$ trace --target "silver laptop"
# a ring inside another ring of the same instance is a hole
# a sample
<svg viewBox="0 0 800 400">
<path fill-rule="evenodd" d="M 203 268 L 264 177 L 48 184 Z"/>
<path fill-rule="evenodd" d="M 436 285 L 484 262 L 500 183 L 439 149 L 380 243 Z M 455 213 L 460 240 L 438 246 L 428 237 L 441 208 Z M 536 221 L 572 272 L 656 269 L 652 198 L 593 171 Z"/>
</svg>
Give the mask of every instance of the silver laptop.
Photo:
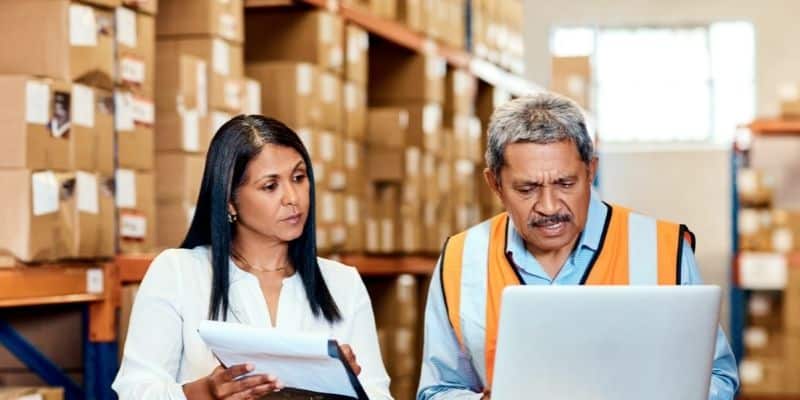
<svg viewBox="0 0 800 400">
<path fill-rule="evenodd" d="M 492 390 L 492 400 L 526 399 L 575 400 L 706 400 L 708 396 L 720 307 L 721 289 L 715 286 L 676 286 L 668 287 L 646 286 L 514 286 L 506 289 L 503 294 Z"/>
</svg>

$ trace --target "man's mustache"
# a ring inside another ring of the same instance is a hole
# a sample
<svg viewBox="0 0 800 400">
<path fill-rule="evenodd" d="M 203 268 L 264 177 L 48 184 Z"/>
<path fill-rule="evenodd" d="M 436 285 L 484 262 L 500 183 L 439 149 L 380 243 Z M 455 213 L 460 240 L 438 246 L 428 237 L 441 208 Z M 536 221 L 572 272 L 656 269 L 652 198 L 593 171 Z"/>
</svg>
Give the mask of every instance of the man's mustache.
<svg viewBox="0 0 800 400">
<path fill-rule="evenodd" d="M 537 228 L 551 225 L 559 223 L 566 223 L 571 221 L 572 217 L 568 214 L 555 214 L 550 216 L 546 216 L 529 220 L 528 224 L 530 227 Z"/>
</svg>

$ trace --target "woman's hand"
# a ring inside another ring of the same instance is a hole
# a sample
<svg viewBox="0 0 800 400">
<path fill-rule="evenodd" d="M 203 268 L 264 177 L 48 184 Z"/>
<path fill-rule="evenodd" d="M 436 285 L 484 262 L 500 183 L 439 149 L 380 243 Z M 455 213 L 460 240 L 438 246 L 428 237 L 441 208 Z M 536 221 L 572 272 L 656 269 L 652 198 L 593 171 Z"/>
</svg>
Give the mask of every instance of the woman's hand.
<svg viewBox="0 0 800 400">
<path fill-rule="evenodd" d="M 183 390 L 188 400 L 245 400 L 258 399 L 270 393 L 280 391 L 283 387 L 276 377 L 264 374 L 253 375 L 238 380 L 236 379 L 252 371 L 254 367 L 250 364 L 240 364 L 226 368 L 219 366 L 208 376 L 184 385 Z"/>
<path fill-rule="evenodd" d="M 340 345 L 340 350 L 344 358 L 348 363 L 353 371 L 355 375 L 359 375 L 361 371 L 360 365 L 356 362 L 356 357 L 350 346 L 346 344 Z"/>
</svg>

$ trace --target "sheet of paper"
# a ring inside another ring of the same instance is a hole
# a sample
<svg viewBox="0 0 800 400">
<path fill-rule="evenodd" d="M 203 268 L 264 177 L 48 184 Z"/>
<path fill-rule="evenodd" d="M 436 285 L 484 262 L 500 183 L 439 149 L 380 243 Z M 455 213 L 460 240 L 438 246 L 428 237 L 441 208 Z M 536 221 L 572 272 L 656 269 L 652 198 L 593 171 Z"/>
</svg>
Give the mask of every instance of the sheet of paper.
<svg viewBox="0 0 800 400">
<path fill-rule="evenodd" d="M 328 355 L 328 337 L 320 335 L 292 332 L 284 332 L 271 328 L 261 328 L 232 323 L 213 321 L 202 321 L 197 331 L 215 355 L 227 366 L 251 362 L 255 367 L 254 374 L 267 373 L 276 376 L 287 387 L 345 396 L 358 397 L 351 384 L 346 370 L 339 360 Z"/>
</svg>

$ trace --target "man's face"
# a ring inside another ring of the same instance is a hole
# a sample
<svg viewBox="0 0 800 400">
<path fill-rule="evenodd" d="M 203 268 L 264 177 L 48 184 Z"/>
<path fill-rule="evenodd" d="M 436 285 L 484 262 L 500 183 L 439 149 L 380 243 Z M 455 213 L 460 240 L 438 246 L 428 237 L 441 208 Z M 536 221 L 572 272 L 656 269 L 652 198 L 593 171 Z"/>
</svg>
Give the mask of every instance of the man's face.
<svg viewBox="0 0 800 400">
<path fill-rule="evenodd" d="M 528 248 L 534 255 L 559 251 L 568 246 L 573 246 L 586 224 L 592 183 L 596 169 L 597 161 L 593 160 L 589 165 L 583 162 L 573 141 L 566 140 L 552 144 L 514 143 L 505 148 L 505 166 L 501 169 L 499 181 L 488 169 L 485 173 L 488 183 L 500 198 Z"/>
</svg>

